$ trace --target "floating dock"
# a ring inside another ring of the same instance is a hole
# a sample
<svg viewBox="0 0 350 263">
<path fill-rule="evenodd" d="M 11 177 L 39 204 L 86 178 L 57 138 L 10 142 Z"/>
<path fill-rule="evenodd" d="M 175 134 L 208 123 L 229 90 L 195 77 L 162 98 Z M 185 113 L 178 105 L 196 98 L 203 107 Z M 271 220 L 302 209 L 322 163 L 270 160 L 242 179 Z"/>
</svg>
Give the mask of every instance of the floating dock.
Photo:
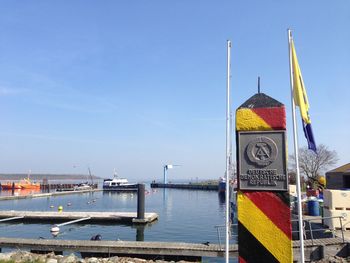
<svg viewBox="0 0 350 263">
<path fill-rule="evenodd" d="M 160 183 L 151 183 L 151 188 L 170 188 L 181 189 L 200 190 L 207 190 L 218 191 L 218 184 L 184 184 L 166 183 L 168 184 Z"/>
<path fill-rule="evenodd" d="M 53 223 L 73 220 L 90 217 L 91 218 L 85 222 L 94 223 L 113 223 L 117 222 L 130 223 L 149 223 L 154 221 L 158 219 L 158 213 L 144 213 L 144 219 L 137 219 L 137 212 L 68 212 L 34 211 L 0 211 L 0 219 L 11 218 L 18 218 L 16 220 L 23 222 L 38 222 L 42 221 L 47 222 L 53 222 Z M 142 222 L 139 221 L 142 220 Z"/>
</svg>

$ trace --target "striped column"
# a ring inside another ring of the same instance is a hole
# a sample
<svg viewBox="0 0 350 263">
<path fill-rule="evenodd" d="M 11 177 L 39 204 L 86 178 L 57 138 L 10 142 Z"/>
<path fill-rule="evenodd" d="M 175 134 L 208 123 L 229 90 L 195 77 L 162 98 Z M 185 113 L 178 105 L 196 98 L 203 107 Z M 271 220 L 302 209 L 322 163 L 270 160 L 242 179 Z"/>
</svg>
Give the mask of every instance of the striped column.
<svg viewBox="0 0 350 263">
<path fill-rule="evenodd" d="M 289 194 L 288 190 L 284 191 L 262 190 L 258 189 L 250 190 L 242 190 L 238 184 L 237 202 L 238 216 L 238 234 L 239 256 L 239 262 L 247 262 L 251 263 L 262 262 L 293 262 L 292 248 L 291 219 Z M 240 132 L 256 132 L 263 131 L 286 130 L 286 115 L 284 105 L 268 96 L 260 92 L 249 99 L 236 110 L 236 127 L 237 139 Z M 240 167 L 238 166 L 238 183 L 240 180 Z M 240 149 L 237 142 L 237 151 L 245 149 Z M 238 160 L 241 153 L 237 152 Z"/>
</svg>

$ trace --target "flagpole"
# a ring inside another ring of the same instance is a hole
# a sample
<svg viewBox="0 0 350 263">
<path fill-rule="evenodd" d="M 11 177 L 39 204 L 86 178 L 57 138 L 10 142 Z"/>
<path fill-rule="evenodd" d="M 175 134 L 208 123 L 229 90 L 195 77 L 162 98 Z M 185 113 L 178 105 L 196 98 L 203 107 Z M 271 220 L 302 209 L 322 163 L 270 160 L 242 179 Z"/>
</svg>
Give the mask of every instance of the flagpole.
<svg viewBox="0 0 350 263">
<path fill-rule="evenodd" d="M 288 29 L 289 56 L 290 76 L 291 96 L 292 110 L 293 126 L 294 148 L 294 154 L 296 165 L 296 182 L 297 194 L 298 216 L 299 233 L 300 245 L 300 257 L 301 263 L 305 263 L 304 246 L 304 235 L 303 222 L 302 213 L 301 192 L 300 171 L 299 169 L 298 144 L 297 127 L 295 110 L 294 93 L 293 69 L 292 64 L 292 48 L 291 44 L 292 38 L 290 29 Z"/>
<path fill-rule="evenodd" d="M 229 206 L 229 189 L 230 161 L 230 142 L 231 138 L 230 137 L 231 134 L 230 129 L 231 131 L 230 122 L 230 71 L 231 49 L 231 41 L 227 39 L 227 86 L 226 93 L 227 91 L 226 97 L 227 95 L 226 102 L 226 185 L 225 194 L 226 210 L 225 217 L 226 215 L 225 226 L 225 230 L 226 228 L 225 235 L 226 239 L 225 246 L 225 262 L 228 263 L 229 261 L 229 243 L 230 229 Z"/>
</svg>

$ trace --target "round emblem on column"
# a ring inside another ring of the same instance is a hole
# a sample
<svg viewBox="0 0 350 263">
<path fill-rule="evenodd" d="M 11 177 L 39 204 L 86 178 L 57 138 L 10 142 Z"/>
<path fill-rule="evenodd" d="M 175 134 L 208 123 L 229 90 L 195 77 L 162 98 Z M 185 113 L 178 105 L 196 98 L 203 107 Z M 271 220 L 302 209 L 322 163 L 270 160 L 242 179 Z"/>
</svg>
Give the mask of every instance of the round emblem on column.
<svg viewBox="0 0 350 263">
<path fill-rule="evenodd" d="M 271 139 L 267 137 L 262 136 L 254 139 L 249 143 L 246 149 L 246 153 L 249 160 L 253 163 L 259 166 L 263 166 L 264 167 L 272 163 L 276 160 L 278 152 L 277 146 L 275 142 Z"/>
</svg>

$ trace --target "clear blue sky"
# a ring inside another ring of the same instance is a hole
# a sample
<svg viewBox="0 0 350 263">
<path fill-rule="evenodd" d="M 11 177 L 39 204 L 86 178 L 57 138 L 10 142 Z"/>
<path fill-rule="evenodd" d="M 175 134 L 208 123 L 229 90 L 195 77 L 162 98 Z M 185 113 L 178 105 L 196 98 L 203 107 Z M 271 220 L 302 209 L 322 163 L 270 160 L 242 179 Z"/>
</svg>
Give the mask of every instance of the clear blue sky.
<svg viewBox="0 0 350 263">
<path fill-rule="evenodd" d="M 348 137 L 350 133 L 350 80 L 350 4 L 348 0 L 327 1 L 323 0 L 295 1 L 229 1 L 189 0 L 169 1 L 154 0 L 146 1 L 12 1 L 2 1 L 0 11 L 0 172 L 27 172 L 30 168 L 33 173 L 86 173 L 88 164 L 93 173 L 102 177 L 112 177 L 114 167 L 122 175 L 133 181 L 143 181 L 162 178 L 162 164 L 171 163 L 184 165 L 170 171 L 170 179 L 217 178 L 225 173 L 225 105 L 226 71 L 226 39 L 232 40 L 232 105 L 234 110 L 257 91 L 257 76 L 261 76 L 261 90 L 287 106 L 289 148 L 292 149 L 287 28 L 292 28 L 298 56 L 311 107 L 310 112 L 316 141 L 338 152 L 340 158 L 339 165 L 350 162 L 350 143 Z M 300 143 L 305 146 L 305 141 L 300 130 Z"/>
</svg>

